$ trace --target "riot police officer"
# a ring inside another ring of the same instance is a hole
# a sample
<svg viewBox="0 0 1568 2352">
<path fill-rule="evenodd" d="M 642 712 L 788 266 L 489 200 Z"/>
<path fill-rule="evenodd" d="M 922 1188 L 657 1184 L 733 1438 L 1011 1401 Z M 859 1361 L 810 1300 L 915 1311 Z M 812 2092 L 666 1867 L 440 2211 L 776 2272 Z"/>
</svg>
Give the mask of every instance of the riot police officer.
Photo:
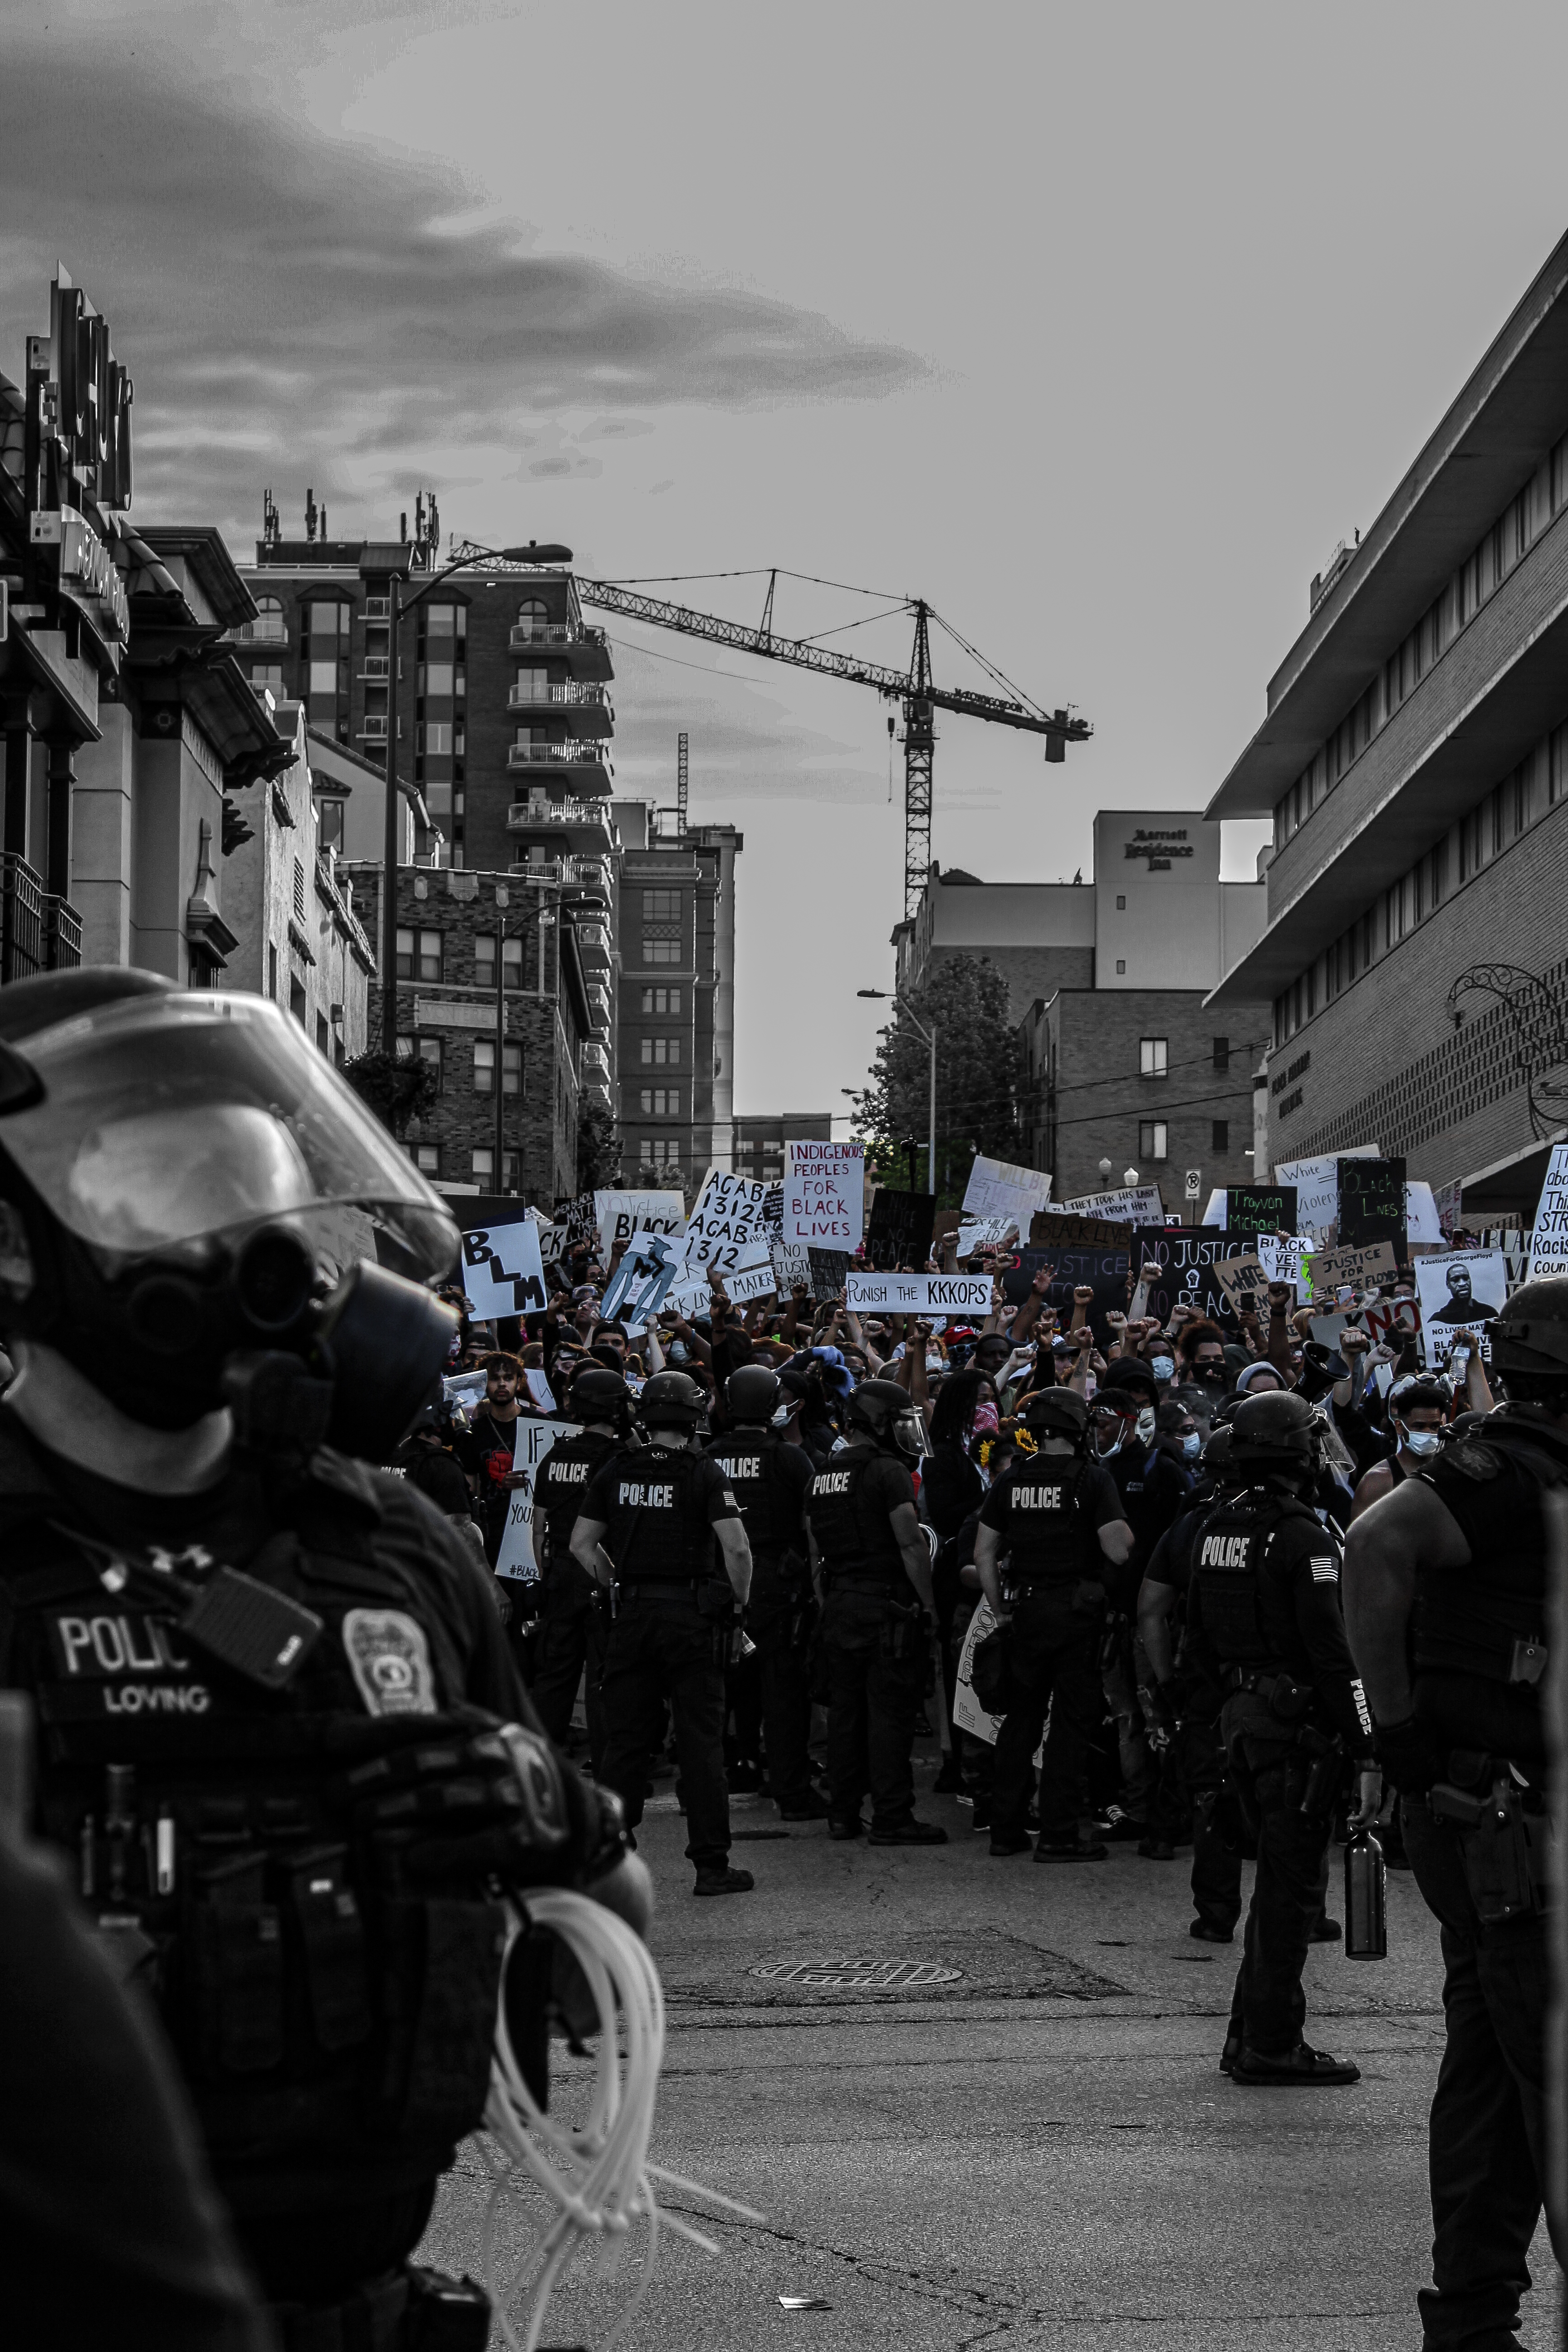
<svg viewBox="0 0 1568 2352">
<path fill-rule="evenodd" d="M 1506 1401 L 1357 1518 L 1349 1534 L 1345 1609 L 1355 1661 L 1364 1677 L 1384 1769 L 1401 1792 L 1405 1849 L 1424 1898 L 1443 1927 L 1447 2044 L 1430 2116 L 1434 2285 L 1418 2295 L 1427 2347 L 1513 2346 L 1521 2294 L 1531 2284 L 1527 2259 L 1549 2174 L 1546 2029 L 1550 1990 L 1543 1871 L 1548 1754 L 1542 1696 L 1552 1595 L 1546 1495 L 1568 1486 L 1568 1276 L 1527 1282 L 1491 1325 L 1492 1378 Z M 1548 2210 L 1558 2262 L 1568 2258 L 1561 2214 Z"/>
<path fill-rule="evenodd" d="M 1221 2066 L 1237 2083 L 1250 2085 L 1341 2085 L 1359 2080 L 1359 2068 L 1314 2051 L 1301 2036 L 1306 2009 L 1300 1976 L 1321 1902 L 1334 1805 L 1349 1758 L 1361 1768 L 1356 1825 L 1372 1819 L 1381 1800 L 1381 1779 L 1372 1764 L 1371 1722 L 1347 1645 L 1340 1598 L 1340 1551 L 1334 1532 L 1301 1498 L 1316 1481 L 1319 1461 L 1316 1418 L 1304 1400 L 1280 1391 L 1245 1400 L 1231 1420 L 1230 1464 L 1248 1483 L 1211 1514 L 1201 1531 L 1192 1574 L 1188 1638 L 1224 1694 L 1220 1725 L 1230 1783 L 1258 1837 L 1257 1874 Z"/>
<path fill-rule="evenodd" d="M 601 1683 L 605 1626 L 598 1585 L 572 1555 L 570 1538 L 594 1475 L 612 1454 L 625 1449 L 631 1431 L 631 1393 L 624 1377 L 592 1363 L 578 1372 L 570 1390 L 569 1411 L 583 1424 L 576 1433 L 553 1444 L 535 1473 L 532 1540 L 542 1576 L 541 1621 L 531 1694 L 542 1723 L 552 1738 L 564 1744 L 579 1684 L 584 1683 L 590 1757 L 596 1776 L 602 1764 L 605 1738 Z"/>
<path fill-rule="evenodd" d="M 412 2342 L 425 2321 L 426 2281 L 407 2267 L 444 2169 L 484 2111 L 500 1980 L 500 1883 L 589 1880 L 616 1902 L 629 1874 L 612 1811 L 543 1740 L 510 1660 L 484 1571 L 447 1522 L 405 1481 L 366 1467 L 393 1450 L 445 1359 L 455 1318 L 423 1286 L 448 1271 L 458 1237 L 444 1204 L 279 1007 L 255 996 L 191 992 L 138 971 L 96 968 L 41 977 L 0 991 L 0 1328 L 18 1369 L 0 1407 L 0 1678 L 32 1692 L 39 1721 L 37 1826 L 64 1853 L 101 1943 L 157 1997 L 246 2257 L 279 2315 L 283 2343 Z M 476 2289 L 470 2338 L 480 2344 L 489 2316 Z"/>
<path fill-rule="evenodd" d="M 1030 1392 L 1021 1415 L 1037 1448 L 993 1485 L 981 1508 L 974 1562 L 994 1613 L 1010 1627 L 1007 1682 L 1011 1698 L 996 1743 L 990 1853 L 1001 1858 L 1028 1850 L 1025 1822 L 1031 1761 L 1050 1708 L 1051 1724 L 1041 1762 L 1037 1862 L 1104 1861 L 1108 1846 L 1079 1835 L 1079 1787 L 1085 1742 L 1100 1716 L 1100 1654 L 1108 1601 L 1100 1566 L 1121 1569 L 1131 1556 L 1136 1538 L 1109 1473 L 1086 1457 L 1089 1433 L 1089 1408 L 1077 1391 L 1059 1387 Z M 1005 1591 L 999 1564 L 1007 1563 Z"/>
<path fill-rule="evenodd" d="M 737 1369 L 725 1384 L 724 1402 L 731 1427 L 709 1448 L 737 1496 L 752 1552 L 752 1574 L 745 1625 L 756 1649 L 770 1791 L 785 1821 L 820 1820 L 829 1809 L 811 1782 L 808 1747 L 811 1703 L 806 1655 L 814 1612 L 804 1506 L 815 1473 L 811 1458 L 802 1448 L 784 1440 L 773 1423 L 784 1395 L 776 1374 L 762 1365 Z"/>
<path fill-rule="evenodd" d="M 696 1433 L 706 1419 L 706 1398 L 698 1384 L 684 1373 L 665 1371 L 647 1380 L 638 1402 L 645 1448 L 614 1453 L 593 1475 L 570 1544 L 578 1565 L 609 1589 L 611 1614 L 601 1681 L 605 1730 L 603 1779 L 620 1796 L 632 1832 L 642 1819 L 651 1758 L 667 1699 L 671 1708 L 689 1827 L 687 1854 L 695 1866 L 695 1895 L 708 1896 L 751 1891 L 752 1874 L 729 1866 L 730 1821 L 722 1748 L 725 1663 L 739 1638 L 752 1566 L 742 1515 L 723 1470 L 696 1448 Z"/>
<path fill-rule="evenodd" d="M 818 1576 L 828 1688 L 828 1768 L 831 1788 L 830 1836 L 856 1840 L 863 1830 L 861 1805 L 868 1786 L 873 1807 L 870 1843 L 922 1846 L 946 1843 L 946 1830 L 914 1817 L 910 1751 L 935 1632 L 931 1553 L 918 1517 L 910 1464 L 926 1451 L 924 1420 L 907 1391 L 892 1381 L 870 1379 L 851 1391 L 842 1408 L 847 1441 L 815 1475 L 806 1507 L 814 1573 Z"/>
</svg>

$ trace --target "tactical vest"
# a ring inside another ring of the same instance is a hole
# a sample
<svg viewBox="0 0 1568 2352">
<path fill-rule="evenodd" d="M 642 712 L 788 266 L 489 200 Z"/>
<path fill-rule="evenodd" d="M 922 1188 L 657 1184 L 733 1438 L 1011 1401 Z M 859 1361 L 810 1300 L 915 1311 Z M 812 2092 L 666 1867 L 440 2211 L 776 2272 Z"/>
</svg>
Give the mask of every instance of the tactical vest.
<svg viewBox="0 0 1568 2352">
<path fill-rule="evenodd" d="M 707 1581 L 712 1574 L 714 1545 L 706 1508 L 698 1484 L 708 1465 L 706 1456 L 651 1447 L 617 1455 L 604 1475 L 614 1479 L 610 1528 L 606 1544 L 622 1584 L 676 1585 Z"/>
<path fill-rule="evenodd" d="M 1338 1539 L 1305 1504 L 1283 1493 L 1253 1490 L 1220 1504 L 1205 1523 L 1193 1557 L 1192 1585 L 1198 1597 L 1201 1626 L 1221 1665 L 1266 1667 L 1283 1664 L 1268 1636 L 1259 1612 L 1258 1581 L 1269 1545 L 1282 1526 L 1294 1518 L 1309 1525 L 1325 1548 L 1338 1554 Z"/>
<path fill-rule="evenodd" d="M 1082 1500 L 1086 1466 L 1071 1457 L 1038 1456 L 1012 1469 L 1006 1476 L 1008 1569 L 1009 1580 L 1019 1584 L 1076 1584 L 1097 1574 L 1103 1557 Z"/>
<path fill-rule="evenodd" d="M 885 1582 L 891 1591 L 900 1591 L 908 1582 L 888 1507 L 862 1492 L 873 1465 L 889 1458 L 868 1443 L 850 1446 L 834 1454 L 814 1478 L 806 1504 L 811 1527 L 829 1580 L 852 1577 Z"/>
<path fill-rule="evenodd" d="M 545 1510 L 550 1558 L 555 1563 L 569 1561 L 571 1534 L 584 1506 L 587 1486 L 605 1461 L 620 1450 L 616 1440 L 593 1430 L 580 1430 L 576 1434 L 552 1446 L 534 1475 L 534 1501 Z"/>
<path fill-rule="evenodd" d="M 118 1590 L 111 1552 L 50 1523 L 66 1506 L 16 1491 L 0 1579 L 0 1680 L 30 1691 L 38 1716 L 37 1811 L 117 1964 L 152 1991 L 182 2063 L 218 2181 L 237 2211 L 277 2211 L 352 2192 L 369 2200 L 436 2175 L 482 2116 L 489 2081 L 505 1916 L 490 1894 L 495 1860 L 451 1833 L 483 1819 L 496 1773 L 496 1719 L 464 1702 L 464 1655 L 447 1619 L 426 1509 L 396 1483 L 322 1454 L 348 1508 L 318 1493 L 300 1527 L 270 1533 L 243 1571 L 315 1613 L 322 1628 L 285 1687 L 270 1689 L 216 1662 L 159 1606 Z M 193 1546 L 169 1559 L 198 1581 L 211 1559 Z"/>
<path fill-rule="evenodd" d="M 1542 1422 L 1506 1404 L 1488 1417 L 1483 1428 L 1446 1449 L 1416 1475 L 1436 1492 L 1469 1542 L 1471 1559 L 1462 1569 L 1421 1568 L 1414 1619 L 1415 1672 L 1461 1673 L 1506 1683 L 1538 1682 L 1544 1660 L 1535 1664 L 1547 1633 L 1549 1578 L 1543 1493 L 1568 1485 L 1568 1445 Z"/>
<path fill-rule="evenodd" d="M 780 1439 L 771 1431 L 742 1429 L 716 1440 L 709 1455 L 723 1472 L 731 1486 L 752 1551 L 775 1554 L 788 1549 L 804 1555 L 806 1541 L 802 1528 L 802 1490 L 784 1477 L 779 1459 Z"/>
</svg>

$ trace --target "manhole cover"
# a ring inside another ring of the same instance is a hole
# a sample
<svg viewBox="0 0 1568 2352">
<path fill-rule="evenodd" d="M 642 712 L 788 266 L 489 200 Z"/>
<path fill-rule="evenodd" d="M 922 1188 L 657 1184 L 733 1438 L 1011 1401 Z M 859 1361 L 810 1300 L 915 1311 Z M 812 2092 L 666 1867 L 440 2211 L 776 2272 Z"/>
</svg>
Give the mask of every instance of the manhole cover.
<svg viewBox="0 0 1568 2352">
<path fill-rule="evenodd" d="M 779 1962 L 760 1964 L 748 1970 L 750 1977 L 827 1990 L 882 1990 L 956 1982 L 962 1978 L 962 1970 L 935 1962 L 901 1958 L 877 1959 L 861 1958 L 823 1959 L 795 1963 Z"/>
</svg>

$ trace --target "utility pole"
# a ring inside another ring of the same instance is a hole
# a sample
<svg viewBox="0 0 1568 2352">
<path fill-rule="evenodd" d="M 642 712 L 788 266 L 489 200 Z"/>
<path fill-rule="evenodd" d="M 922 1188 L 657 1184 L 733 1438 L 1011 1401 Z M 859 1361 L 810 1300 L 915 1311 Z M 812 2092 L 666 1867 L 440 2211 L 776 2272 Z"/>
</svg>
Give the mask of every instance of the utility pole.
<svg viewBox="0 0 1568 2352">
<path fill-rule="evenodd" d="M 494 1161 L 494 1191 L 498 1195 L 504 1192 L 504 1066 L 506 1025 L 505 1015 L 505 917 L 498 902 L 496 950 L 497 958 L 494 1065 L 495 1111 Z"/>
</svg>

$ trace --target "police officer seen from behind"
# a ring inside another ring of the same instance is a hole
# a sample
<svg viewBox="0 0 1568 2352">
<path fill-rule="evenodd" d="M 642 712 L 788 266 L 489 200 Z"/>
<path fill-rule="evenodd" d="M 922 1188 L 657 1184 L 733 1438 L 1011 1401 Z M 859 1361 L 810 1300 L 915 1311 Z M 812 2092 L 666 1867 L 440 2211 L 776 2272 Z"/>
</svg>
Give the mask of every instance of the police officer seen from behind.
<svg viewBox="0 0 1568 2352">
<path fill-rule="evenodd" d="M 138 971 L 85 968 L 0 990 L 0 1328 L 18 1370 L 0 1410 L 0 1680 L 31 1693 L 38 1717 L 37 1826 L 66 1859 L 86 1915 L 115 1964 L 155 2000 L 185 2078 L 213 2172 L 285 2347 L 482 2345 L 489 2316 L 481 2294 L 409 2269 L 442 2173 L 484 2114 L 500 1985 L 501 1888 L 574 1882 L 646 1917 L 646 1879 L 605 1804 L 542 1738 L 510 1661 L 483 1569 L 454 1528 L 409 1482 L 368 1468 L 394 1449 L 445 1359 L 457 1318 L 425 1286 L 448 1273 L 458 1238 L 444 1204 L 280 1008 L 257 996 L 193 992 Z M 537 2000 L 516 2032 L 545 2024 Z"/>
<path fill-rule="evenodd" d="M 906 1390 L 892 1381 L 869 1379 L 849 1393 L 842 1408 L 847 1443 L 816 1474 L 806 1505 L 813 1568 L 821 1580 L 823 1641 L 828 1674 L 828 1766 L 831 1787 L 830 1835 L 837 1840 L 855 1840 L 863 1831 L 861 1806 L 868 1786 L 872 1801 L 871 1843 L 897 1845 L 943 1844 L 946 1830 L 915 1818 L 910 1753 L 935 1629 L 931 1553 L 918 1517 L 910 1466 L 926 1450 L 924 1420 Z"/>
<path fill-rule="evenodd" d="M 535 1473 L 532 1543 L 542 1573 L 541 1622 L 531 1690 L 539 1718 L 552 1738 L 564 1744 L 579 1685 L 584 1683 L 591 1762 L 597 1776 L 603 1760 L 605 1736 L 601 1685 L 605 1623 L 598 1582 L 574 1557 L 570 1540 L 593 1476 L 607 1459 L 626 1447 L 631 1428 L 631 1394 L 625 1379 L 608 1369 L 591 1364 L 576 1372 L 568 1399 L 570 1416 L 583 1424 L 576 1433 L 553 1444 Z"/>
<path fill-rule="evenodd" d="M 1434 2285 L 1418 2295 L 1427 2352 L 1500 2352 L 1516 2345 L 1521 2298 L 1531 2284 L 1527 2257 L 1549 2175 L 1546 2031 L 1551 1974 L 1543 1909 L 1563 1898 L 1543 1882 L 1549 1763 L 1542 1687 L 1552 1599 L 1547 1495 L 1568 1487 L 1568 1276 L 1527 1282 L 1491 1324 L 1492 1377 L 1506 1401 L 1359 1517 L 1349 1533 L 1345 1609 L 1355 1659 L 1364 1677 L 1384 1769 L 1401 1793 L 1405 1849 L 1425 1901 L 1442 1925 L 1447 2042 L 1430 2116 Z M 1559 2263 L 1568 2255 L 1559 2215 L 1549 2213 Z"/>
<path fill-rule="evenodd" d="M 1244 1400 L 1232 1419 L 1229 1466 L 1246 1485 L 1210 1515 L 1198 1539 L 1189 1603 L 1189 1642 L 1223 1692 L 1220 1727 L 1229 1782 L 1258 1838 L 1257 1874 L 1221 2069 L 1248 2085 L 1344 2084 L 1359 2080 L 1359 2068 L 1315 2051 L 1303 2040 L 1302 1967 L 1318 1917 L 1334 1808 L 1349 1758 L 1359 1766 L 1360 1802 L 1350 1818 L 1356 1827 L 1373 1818 L 1381 1800 L 1381 1779 L 1373 1767 L 1371 1725 L 1347 1643 L 1340 1598 L 1340 1553 L 1336 1535 L 1300 1497 L 1312 1489 L 1319 1469 L 1317 1425 L 1310 1406 L 1291 1393 L 1273 1392 Z"/>
<path fill-rule="evenodd" d="M 1101 1566 L 1120 1569 L 1131 1556 L 1135 1538 L 1110 1474 L 1088 1459 L 1089 1409 L 1079 1392 L 1060 1386 L 1027 1394 L 1021 1415 L 1037 1448 L 995 1482 L 982 1506 L 973 1557 L 983 1588 L 998 1621 L 1011 1624 L 1007 1667 L 1010 1701 L 995 1746 L 990 1853 L 1001 1858 L 1026 1851 L 1026 1814 L 1032 1759 L 1049 1708 L 1052 1724 L 1041 1760 L 1037 1862 L 1103 1861 L 1109 1848 L 1079 1834 L 1079 1778 L 1085 1742 L 1100 1717 L 1100 1652 L 1107 1602 Z"/>
<path fill-rule="evenodd" d="M 602 1780 L 620 1795 L 632 1831 L 641 1820 L 667 1699 L 671 1708 L 688 1821 L 687 1854 L 696 1868 L 694 1893 L 706 1897 L 752 1890 L 752 1874 L 729 1867 L 730 1823 L 722 1746 L 725 1662 L 738 1638 L 751 1580 L 751 1552 L 735 1496 L 720 1465 L 696 1450 L 696 1433 L 706 1418 L 706 1396 L 689 1375 L 666 1370 L 646 1382 L 638 1404 L 647 1447 L 613 1454 L 592 1478 L 570 1544 L 577 1563 L 610 1589 L 611 1614 L 602 1682 L 605 1736 Z"/>
<path fill-rule="evenodd" d="M 790 1406 L 775 1373 L 753 1364 L 731 1372 L 723 1392 L 731 1427 L 710 1449 L 737 1498 L 752 1553 L 752 1573 L 745 1625 L 758 1653 L 770 1793 L 785 1821 L 821 1819 L 829 1810 L 811 1782 L 808 1747 L 811 1703 L 806 1654 L 814 1613 L 804 1507 L 814 1473 L 809 1454 L 784 1439 L 774 1419 Z"/>
</svg>

